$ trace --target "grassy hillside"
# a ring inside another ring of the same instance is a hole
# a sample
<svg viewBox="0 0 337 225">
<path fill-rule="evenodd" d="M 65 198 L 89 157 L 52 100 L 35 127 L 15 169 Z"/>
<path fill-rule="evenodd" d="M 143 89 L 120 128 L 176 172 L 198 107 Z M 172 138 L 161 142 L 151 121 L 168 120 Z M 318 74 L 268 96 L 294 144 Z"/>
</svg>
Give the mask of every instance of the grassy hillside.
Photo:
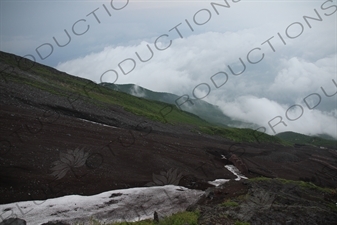
<svg viewBox="0 0 337 225">
<path fill-rule="evenodd" d="M 260 132 L 245 128 L 227 128 L 211 126 L 202 126 L 201 128 L 200 126 L 200 131 L 212 135 L 218 135 L 220 136 L 229 138 L 237 142 L 250 142 L 269 143 L 276 143 L 284 145 L 285 145 L 289 144 L 277 137 L 273 136 Z"/>
<path fill-rule="evenodd" d="M 22 84 L 48 92 L 52 94 L 64 97 L 64 101 L 68 102 L 70 107 L 75 100 L 81 99 L 89 102 L 104 108 L 110 105 L 117 105 L 134 114 L 145 117 L 152 120 L 164 123 L 175 124 L 183 124 L 194 125 L 196 129 L 202 132 L 213 135 L 219 135 L 237 141 L 246 141 L 255 142 L 256 140 L 252 135 L 253 131 L 249 129 L 243 129 L 220 127 L 216 127 L 212 124 L 191 113 L 178 109 L 175 105 L 166 103 L 159 101 L 155 101 L 133 96 L 107 87 L 104 85 L 99 85 L 89 80 L 73 76 L 57 70 L 28 60 L 17 63 L 19 58 L 14 55 L 0 52 L 0 72 L 1 70 L 0 84 L 5 83 L 12 82 L 23 85 Z M 264 138 L 258 138 L 263 142 L 274 142 L 281 143 L 279 139 L 265 134 Z M 146 93 L 155 100 L 158 98 L 158 93 L 147 91 Z M 201 107 L 200 110 L 204 110 L 206 114 L 210 104 L 205 102 L 201 104 L 208 104 Z M 167 96 L 168 102 L 177 96 L 161 93 L 161 95 Z M 209 116 L 214 116 L 210 112 Z"/>
<path fill-rule="evenodd" d="M 126 110 L 140 116 L 144 116 L 155 121 L 166 122 L 174 124 L 180 123 L 200 126 L 201 125 L 209 125 L 209 123 L 190 113 L 182 111 L 171 105 L 166 104 L 136 97 L 101 86 L 89 80 L 69 75 L 46 66 L 37 63 L 30 69 L 25 72 L 21 70 L 15 60 L 16 56 L 2 53 L 0 55 L 0 61 L 5 62 L 10 65 L 5 67 L 3 72 L 1 82 L 13 82 L 21 84 L 25 84 L 48 92 L 57 95 L 66 97 L 69 104 L 79 98 L 84 99 L 96 104 L 100 107 L 107 104 L 118 105 L 122 107 Z"/>
<path fill-rule="evenodd" d="M 189 103 L 185 103 L 180 106 L 182 110 L 192 113 L 209 122 L 218 125 L 228 127 L 242 127 L 257 128 L 254 124 L 246 123 L 241 121 L 233 120 L 222 112 L 219 107 L 202 100 L 191 100 L 194 104 Z M 124 84 L 118 85 L 110 83 L 102 83 L 101 85 L 112 89 L 118 91 L 122 92 L 139 97 L 147 99 L 166 103 L 176 105 L 176 101 L 178 98 L 178 103 L 183 103 L 184 98 L 179 99 L 181 96 L 169 93 L 161 92 L 155 92 L 139 86 L 132 84 Z"/>
<path fill-rule="evenodd" d="M 316 137 L 308 136 L 303 134 L 292 132 L 284 132 L 276 135 L 276 136 L 285 141 L 289 143 L 294 144 L 310 145 L 320 147 L 324 147 L 337 149 L 337 140 L 333 140 L 332 136 L 331 138 L 330 136 L 330 140 L 324 138 L 324 139 L 320 137 Z"/>
<path fill-rule="evenodd" d="M 212 135 L 218 135 L 229 138 L 236 141 L 256 142 L 256 138 L 253 134 L 255 133 L 250 129 L 241 129 L 231 127 L 233 126 L 240 126 L 254 128 L 255 125 L 233 120 L 227 116 L 216 106 L 201 100 L 197 101 L 193 101 L 194 105 L 184 104 L 181 107 L 182 110 L 192 113 L 209 122 L 216 125 L 206 126 L 201 126 L 199 130 L 202 132 Z M 259 141 L 263 142 L 280 143 L 288 145 L 300 144 L 317 146 L 319 147 L 336 148 L 336 140 L 328 135 L 322 134 L 316 137 L 309 136 L 293 132 L 286 132 L 275 135 L 277 137 L 264 134 L 259 134 Z M 155 92 L 133 84 L 123 84 L 119 85 L 108 83 L 102 83 L 101 85 L 117 91 L 140 97 L 146 99 L 175 105 L 177 100 L 180 96 L 169 93 L 159 92 Z"/>
</svg>

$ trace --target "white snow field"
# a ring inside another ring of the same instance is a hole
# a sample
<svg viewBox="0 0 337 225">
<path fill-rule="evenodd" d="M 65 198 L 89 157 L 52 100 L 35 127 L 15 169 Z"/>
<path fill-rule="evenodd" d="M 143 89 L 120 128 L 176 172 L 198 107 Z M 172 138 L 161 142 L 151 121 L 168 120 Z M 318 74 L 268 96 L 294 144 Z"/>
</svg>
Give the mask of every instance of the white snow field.
<svg viewBox="0 0 337 225">
<path fill-rule="evenodd" d="M 0 205 L 0 223 L 7 218 L 15 217 L 26 220 L 27 225 L 39 225 L 51 221 L 58 221 L 67 222 L 73 224 L 79 223 L 88 224 L 91 219 L 99 220 L 101 223 L 112 222 L 121 222 L 126 221 L 130 222 L 153 218 L 154 211 L 163 216 L 167 216 L 184 210 L 191 204 L 197 201 L 204 191 L 187 189 L 188 188 L 171 185 L 162 186 L 134 188 L 104 192 L 100 194 L 89 196 L 72 195 L 41 201 L 27 201 Z M 224 167 L 238 177 L 234 180 L 246 179 L 234 165 L 225 165 Z M 214 181 L 207 182 L 217 187 L 218 186 L 229 181 L 229 179 L 217 179 Z"/>
<path fill-rule="evenodd" d="M 116 222 L 129 221 L 129 222 L 153 218 L 154 211 L 157 211 L 159 215 L 166 216 L 185 210 L 188 206 L 196 201 L 205 192 L 197 190 L 193 190 L 182 187 L 170 185 L 163 186 L 136 188 L 110 191 L 91 196 L 84 196 L 74 195 L 45 200 L 46 201 L 29 201 L 0 205 L 0 210 L 1 214 L 0 223 L 7 218 L 16 217 L 25 220 L 28 225 L 39 225 L 51 221 L 61 221 L 73 224 L 80 222 L 84 224 L 88 224 L 91 218 L 95 219 L 101 222 Z"/>
</svg>

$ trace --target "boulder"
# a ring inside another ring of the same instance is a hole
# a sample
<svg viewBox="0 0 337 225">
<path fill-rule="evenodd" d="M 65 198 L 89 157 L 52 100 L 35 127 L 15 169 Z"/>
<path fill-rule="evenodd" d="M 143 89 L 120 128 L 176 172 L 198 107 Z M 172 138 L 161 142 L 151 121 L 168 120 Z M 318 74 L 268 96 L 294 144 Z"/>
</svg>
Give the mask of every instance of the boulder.
<svg viewBox="0 0 337 225">
<path fill-rule="evenodd" d="M 69 224 L 64 222 L 56 221 L 49 221 L 49 222 L 41 224 L 42 225 L 71 225 Z"/>
<path fill-rule="evenodd" d="M 1 222 L 0 225 L 25 225 L 27 224 L 26 221 L 18 218 L 9 218 L 11 219 L 7 219 Z"/>
</svg>

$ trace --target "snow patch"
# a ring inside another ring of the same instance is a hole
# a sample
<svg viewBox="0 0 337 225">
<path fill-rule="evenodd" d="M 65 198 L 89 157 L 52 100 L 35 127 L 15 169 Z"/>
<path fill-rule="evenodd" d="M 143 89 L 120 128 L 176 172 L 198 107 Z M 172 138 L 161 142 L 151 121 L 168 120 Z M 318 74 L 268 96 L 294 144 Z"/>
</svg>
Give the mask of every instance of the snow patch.
<svg viewBox="0 0 337 225">
<path fill-rule="evenodd" d="M 79 119 L 79 120 L 91 123 L 96 124 L 107 127 L 114 128 L 116 129 L 117 127 L 104 124 L 96 122 L 94 122 L 89 120 L 83 119 Z"/>
<path fill-rule="evenodd" d="M 237 168 L 233 165 L 225 165 L 225 169 L 226 168 L 235 175 L 238 177 L 235 179 L 237 181 L 243 179 L 248 179 L 248 178 L 241 174 L 241 173 L 238 168 Z"/>
<path fill-rule="evenodd" d="M 239 170 L 238 168 L 233 165 L 225 165 L 224 167 L 234 174 L 234 175 L 238 177 L 235 180 L 237 181 L 243 179 L 248 179 L 247 177 L 243 176 Z M 213 181 L 209 181 L 208 183 L 215 186 L 219 186 L 231 180 L 229 179 L 217 179 Z"/>
<path fill-rule="evenodd" d="M 185 210 L 189 205 L 194 203 L 204 192 L 199 190 L 193 190 L 181 187 L 170 185 L 165 186 L 137 188 L 110 191 L 91 196 L 87 196 L 73 195 L 50 199 L 43 201 L 27 201 L 0 205 L 1 221 L 12 217 L 24 219 L 28 225 L 35 225 L 57 220 L 74 224 L 80 222 L 84 223 L 84 225 L 89 224 L 90 218 L 94 218 L 102 223 L 127 221 L 130 222 L 152 218 L 155 210 L 161 215 L 166 216 Z"/>
<path fill-rule="evenodd" d="M 213 181 L 209 181 L 208 183 L 215 186 L 219 186 L 231 180 L 229 179 L 217 179 Z"/>
</svg>

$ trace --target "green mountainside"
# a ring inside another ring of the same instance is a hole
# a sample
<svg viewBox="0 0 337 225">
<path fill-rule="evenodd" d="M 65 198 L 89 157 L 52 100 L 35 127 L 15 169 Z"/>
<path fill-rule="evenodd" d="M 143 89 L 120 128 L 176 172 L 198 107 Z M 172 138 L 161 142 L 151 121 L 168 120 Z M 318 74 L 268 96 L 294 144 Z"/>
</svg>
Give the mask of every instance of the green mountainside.
<svg viewBox="0 0 337 225">
<path fill-rule="evenodd" d="M 155 94 L 152 100 L 137 97 L 114 89 L 103 84 L 100 85 L 86 79 L 70 75 L 39 63 L 35 63 L 28 59 L 20 61 L 20 57 L 8 53 L 0 52 L 0 81 L 6 83 L 10 82 L 27 85 L 27 87 L 39 89 L 51 94 L 63 97 L 64 101 L 68 108 L 73 108 L 73 114 L 76 115 L 76 110 L 73 106 L 73 103 L 80 99 L 89 103 L 97 105 L 97 107 L 108 109 L 109 105 L 117 105 L 130 112 L 136 115 L 145 117 L 154 121 L 171 124 L 172 125 L 179 124 L 192 125 L 195 132 L 203 132 L 213 135 L 219 135 L 228 139 L 241 141 L 256 142 L 253 133 L 255 132 L 249 129 L 227 128 L 222 125 L 219 127 L 207 121 L 192 113 L 181 110 L 174 105 L 155 100 Z M 281 143 L 281 139 L 265 134 L 258 134 L 263 141 Z M 169 102 L 169 96 L 167 100 Z"/>
<path fill-rule="evenodd" d="M 64 96 L 68 102 L 69 106 L 79 98 L 84 99 L 101 107 L 111 104 L 121 106 L 125 110 L 140 116 L 144 116 L 152 120 L 174 124 L 189 124 L 199 126 L 209 125 L 209 123 L 190 113 L 179 110 L 177 107 L 163 103 L 140 98 L 104 87 L 86 79 L 70 75 L 52 68 L 27 60 L 26 66 L 32 67 L 27 72 L 23 72 L 18 67 L 17 56 L 3 53 L 0 53 L 0 61 L 6 62 L 7 66 L 1 71 L 1 78 L 3 82 L 14 82 L 27 85 L 36 88 L 40 89 L 55 95 Z"/>
<path fill-rule="evenodd" d="M 310 136 L 298 133 L 287 131 L 289 132 L 283 132 L 276 135 L 276 136 L 285 141 L 292 144 L 307 145 L 313 145 L 313 146 L 329 148 L 337 149 L 337 140 L 336 140 L 331 137 L 327 135 L 314 136 Z"/>
<path fill-rule="evenodd" d="M 1 82 L 12 82 L 22 84 L 45 91 L 51 94 L 64 97 L 65 101 L 72 107 L 72 103 L 78 99 L 83 99 L 102 108 L 106 108 L 110 105 L 117 105 L 130 112 L 136 115 L 145 117 L 155 121 L 172 124 L 183 124 L 195 126 L 195 132 L 201 132 L 213 135 L 218 135 L 235 141 L 246 142 L 263 142 L 287 144 L 292 143 L 307 144 L 319 146 L 336 146 L 336 141 L 315 137 L 311 137 L 299 134 L 300 141 L 293 137 L 297 133 L 293 133 L 290 137 L 284 134 L 280 134 L 275 136 L 260 133 L 248 128 L 235 128 L 230 126 L 243 126 L 249 127 L 254 125 L 232 120 L 221 111 L 218 107 L 203 101 L 194 101 L 194 106 L 188 108 L 188 104 L 184 104 L 180 109 L 175 105 L 175 101 L 179 96 L 168 93 L 160 93 L 151 91 L 131 84 L 127 85 L 119 85 L 104 83 L 98 84 L 86 79 L 70 75 L 47 66 L 33 62 L 27 59 L 20 61 L 20 57 L 8 53 L 0 52 L 0 67 L 1 71 L 0 78 Z M 133 95 L 144 96 L 142 97 L 137 97 Z"/>
<path fill-rule="evenodd" d="M 184 111 L 192 113 L 209 122 L 220 126 L 231 127 L 242 127 L 249 128 L 253 129 L 259 127 L 253 124 L 235 120 L 233 120 L 222 112 L 219 107 L 202 100 L 189 100 L 192 102 L 187 102 L 182 104 L 186 100 L 185 98 L 174 94 L 162 92 L 155 92 L 139 86 L 132 84 L 124 84 L 118 85 L 110 83 L 102 83 L 101 86 L 108 87 L 114 90 L 122 92 L 135 96 L 147 99 L 166 103 L 174 105 L 181 104 L 180 109 L 181 108 Z"/>
<path fill-rule="evenodd" d="M 180 106 L 182 110 L 192 113 L 209 122 L 217 126 L 204 126 L 200 127 L 200 131 L 212 135 L 228 136 L 232 137 L 232 140 L 239 141 L 246 141 L 253 142 L 257 141 L 266 142 L 281 142 L 288 145 L 292 145 L 296 144 L 316 146 L 319 147 L 336 148 L 336 140 L 328 135 L 322 134 L 317 137 L 313 137 L 306 135 L 293 132 L 286 132 L 278 134 L 274 136 L 256 134 L 251 130 L 257 127 L 253 124 L 233 120 L 227 116 L 216 106 L 201 100 L 193 101 L 194 105 L 187 103 Z M 120 85 L 109 83 L 101 83 L 102 86 L 121 92 L 125 93 L 145 99 L 176 105 L 176 101 L 180 96 L 174 94 L 162 92 L 155 92 L 133 84 L 120 84 Z M 244 127 L 246 128 L 239 129 L 233 127 Z"/>
</svg>

